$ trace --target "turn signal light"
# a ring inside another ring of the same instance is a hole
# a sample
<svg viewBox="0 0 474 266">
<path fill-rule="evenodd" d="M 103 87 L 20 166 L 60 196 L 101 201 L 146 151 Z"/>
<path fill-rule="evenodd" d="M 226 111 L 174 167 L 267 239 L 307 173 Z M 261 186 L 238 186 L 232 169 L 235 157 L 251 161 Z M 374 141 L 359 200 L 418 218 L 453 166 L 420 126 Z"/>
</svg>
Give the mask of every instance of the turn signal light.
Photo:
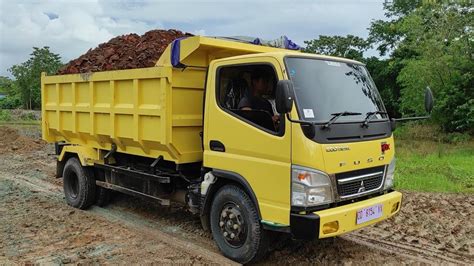
<svg viewBox="0 0 474 266">
<path fill-rule="evenodd" d="M 298 174 L 298 179 L 301 181 L 305 180 L 306 178 L 310 178 L 310 173 L 306 172 L 302 172 Z"/>
<path fill-rule="evenodd" d="M 339 229 L 339 225 L 338 221 L 334 221 L 326 223 L 323 226 L 323 233 L 326 234 L 334 233 L 338 231 Z"/>
</svg>

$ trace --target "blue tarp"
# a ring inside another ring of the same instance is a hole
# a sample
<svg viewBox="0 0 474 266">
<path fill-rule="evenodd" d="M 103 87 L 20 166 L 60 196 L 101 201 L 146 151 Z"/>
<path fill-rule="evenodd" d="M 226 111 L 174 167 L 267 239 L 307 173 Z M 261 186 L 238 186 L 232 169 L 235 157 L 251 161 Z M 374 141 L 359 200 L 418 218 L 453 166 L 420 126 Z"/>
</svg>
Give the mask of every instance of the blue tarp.
<svg viewBox="0 0 474 266">
<path fill-rule="evenodd" d="M 180 41 L 188 37 L 182 37 L 173 41 L 171 49 L 171 63 L 173 67 L 181 68 L 186 67 L 180 61 Z"/>
</svg>

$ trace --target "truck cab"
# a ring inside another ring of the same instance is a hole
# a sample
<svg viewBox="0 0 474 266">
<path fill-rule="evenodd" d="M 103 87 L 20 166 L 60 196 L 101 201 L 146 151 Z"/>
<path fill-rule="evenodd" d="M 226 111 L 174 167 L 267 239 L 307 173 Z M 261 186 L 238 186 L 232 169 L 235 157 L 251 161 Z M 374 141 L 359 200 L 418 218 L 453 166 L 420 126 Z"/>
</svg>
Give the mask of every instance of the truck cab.
<svg viewBox="0 0 474 266">
<path fill-rule="evenodd" d="M 379 94 L 363 63 L 345 59 L 305 54 L 279 52 L 254 54 L 215 60 L 209 66 L 204 109 L 204 167 L 211 169 L 212 180 L 232 177 L 254 201 L 263 228 L 291 233 L 295 238 L 306 239 L 333 237 L 386 219 L 397 213 L 401 206 L 401 193 L 392 190 L 395 161 L 391 123 Z M 291 97 L 288 110 L 278 113 L 282 106 L 275 106 L 275 113 L 259 110 L 242 110 L 237 103 L 252 92 L 252 71 L 265 72 L 268 89 L 265 95 L 258 96 L 280 105 L 283 97 Z M 216 230 L 228 245 L 237 236 L 237 230 L 225 229 Z M 219 212 L 222 217 L 229 209 L 240 214 L 238 202 L 223 205 Z M 228 223 L 233 220 L 220 218 L 220 222 Z M 280 91 L 286 89 L 289 93 L 283 96 Z M 214 219 L 211 212 L 211 230 Z M 273 121 L 272 116 L 278 116 L 278 120 Z"/>
</svg>

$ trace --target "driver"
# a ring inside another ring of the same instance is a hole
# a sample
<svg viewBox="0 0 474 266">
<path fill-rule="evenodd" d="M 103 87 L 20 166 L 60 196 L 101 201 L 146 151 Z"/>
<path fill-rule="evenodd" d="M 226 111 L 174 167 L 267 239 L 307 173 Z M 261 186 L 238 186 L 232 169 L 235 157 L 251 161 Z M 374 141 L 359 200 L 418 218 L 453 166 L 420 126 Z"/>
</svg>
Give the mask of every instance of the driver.
<svg viewBox="0 0 474 266">
<path fill-rule="evenodd" d="M 267 99 L 263 98 L 263 95 L 268 92 L 268 88 L 269 84 L 268 78 L 262 70 L 257 70 L 251 73 L 251 85 L 249 93 L 241 99 L 237 107 L 242 110 L 260 110 L 268 112 L 272 117 L 274 122 L 278 120 L 278 116 L 275 116 L 273 110 L 271 103 Z"/>
</svg>

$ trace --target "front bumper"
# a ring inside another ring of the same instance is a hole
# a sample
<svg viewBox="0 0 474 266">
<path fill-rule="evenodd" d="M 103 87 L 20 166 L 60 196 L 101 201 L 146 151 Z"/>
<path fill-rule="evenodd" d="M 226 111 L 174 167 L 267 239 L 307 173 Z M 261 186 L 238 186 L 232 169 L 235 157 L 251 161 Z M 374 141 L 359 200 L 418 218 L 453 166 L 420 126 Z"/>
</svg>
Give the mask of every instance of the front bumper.
<svg viewBox="0 0 474 266">
<path fill-rule="evenodd" d="M 325 238 L 339 235 L 367 226 L 386 219 L 396 214 L 400 210 L 402 194 L 396 191 L 394 191 L 384 195 L 353 203 L 308 214 L 291 214 L 290 221 L 291 231 L 294 237 L 300 239 L 304 239 Z M 378 204 L 382 204 L 382 217 L 360 224 L 356 224 L 356 219 L 357 211 L 364 208 L 372 206 Z"/>
</svg>

